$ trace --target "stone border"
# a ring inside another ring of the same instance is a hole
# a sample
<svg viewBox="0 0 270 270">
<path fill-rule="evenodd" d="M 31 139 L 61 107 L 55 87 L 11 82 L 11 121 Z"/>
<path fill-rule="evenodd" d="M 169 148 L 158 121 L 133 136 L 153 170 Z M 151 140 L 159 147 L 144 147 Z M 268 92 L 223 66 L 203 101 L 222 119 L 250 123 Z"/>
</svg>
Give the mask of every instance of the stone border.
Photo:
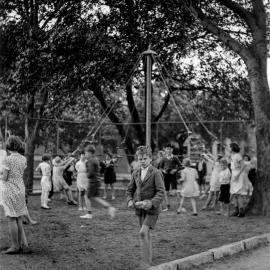
<svg viewBox="0 0 270 270">
<path fill-rule="evenodd" d="M 270 233 L 265 234 L 246 239 L 241 241 L 226 245 L 216 248 L 208 250 L 208 251 L 197 254 L 180 259 L 172 261 L 148 268 L 148 270 L 183 270 L 192 269 L 192 267 L 200 265 L 206 263 L 210 263 L 224 257 L 232 255 L 243 251 L 252 249 L 258 247 L 262 245 L 266 245 L 270 243 Z"/>
</svg>

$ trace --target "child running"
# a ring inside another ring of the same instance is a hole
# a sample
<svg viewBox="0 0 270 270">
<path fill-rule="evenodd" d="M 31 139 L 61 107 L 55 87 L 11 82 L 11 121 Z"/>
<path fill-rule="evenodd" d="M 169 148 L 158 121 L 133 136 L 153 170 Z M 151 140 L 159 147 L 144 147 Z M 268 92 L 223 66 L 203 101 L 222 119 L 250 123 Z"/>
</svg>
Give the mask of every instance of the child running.
<svg viewBox="0 0 270 270">
<path fill-rule="evenodd" d="M 94 155 L 95 155 L 95 147 L 92 145 L 88 145 L 85 149 L 85 156 L 87 160 L 86 165 L 87 174 L 88 180 L 87 197 L 89 200 L 88 214 L 79 217 L 87 219 L 92 219 L 91 199 L 95 200 L 98 203 L 104 207 L 108 209 L 108 213 L 112 219 L 113 217 L 114 219 L 115 215 L 116 209 L 109 204 L 108 202 L 101 198 L 99 196 L 100 180 L 98 179 L 99 169 L 100 168 L 99 161 Z"/>
<path fill-rule="evenodd" d="M 151 165 L 152 155 L 150 147 L 144 146 L 139 146 L 136 152 L 136 155 L 140 164 L 140 168 L 134 171 L 127 189 L 127 198 L 128 208 L 136 208 L 136 215 L 139 217 L 140 227 L 139 235 L 141 252 L 141 265 L 144 269 L 150 266 L 152 261 L 152 245 L 150 229 L 154 229 L 158 216 L 161 211 L 161 204 L 165 195 L 165 189 L 162 174 L 160 171 Z"/>
<path fill-rule="evenodd" d="M 217 212 L 217 214 L 223 214 L 228 217 L 229 216 L 229 212 L 230 194 L 230 183 L 231 175 L 230 171 L 228 167 L 228 163 L 226 159 L 224 158 L 220 160 L 221 170 L 219 175 L 220 189 L 220 194 L 219 198 L 220 206 L 220 212 Z"/>
<path fill-rule="evenodd" d="M 180 182 L 182 182 L 182 189 L 180 190 L 181 198 L 179 207 L 176 214 L 180 214 L 183 210 L 183 205 L 185 198 L 189 198 L 192 206 L 193 214 L 194 216 L 198 216 L 197 215 L 196 201 L 195 198 L 199 196 L 199 186 L 197 182 L 198 176 L 197 170 L 192 168 L 191 167 L 190 161 L 189 159 L 185 159 L 183 163 L 183 164 L 185 168 L 181 171 L 181 175 Z"/>
<path fill-rule="evenodd" d="M 51 173 L 51 169 L 50 162 L 51 156 L 48 154 L 44 154 L 42 157 L 42 161 L 44 161 L 40 163 L 36 169 L 36 171 L 40 171 L 42 173 L 41 184 L 42 191 L 41 196 L 41 208 L 44 209 L 51 209 L 48 205 L 48 201 L 49 193 L 51 189 L 51 179 L 50 181 Z"/>
</svg>

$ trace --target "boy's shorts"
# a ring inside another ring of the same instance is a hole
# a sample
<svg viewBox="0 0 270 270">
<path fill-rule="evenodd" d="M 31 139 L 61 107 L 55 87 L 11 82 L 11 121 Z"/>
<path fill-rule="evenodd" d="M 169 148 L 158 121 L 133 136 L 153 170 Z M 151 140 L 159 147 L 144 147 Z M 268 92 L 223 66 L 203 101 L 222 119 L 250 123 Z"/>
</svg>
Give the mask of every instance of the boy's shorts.
<svg viewBox="0 0 270 270">
<path fill-rule="evenodd" d="M 154 214 L 152 215 L 151 213 L 151 215 L 147 213 L 148 212 L 142 209 L 141 209 L 136 213 L 139 218 L 140 226 L 141 228 L 143 224 L 144 225 L 148 226 L 150 229 L 154 229 L 155 226 L 158 218 L 158 214 Z"/>
<path fill-rule="evenodd" d="M 98 181 L 96 182 L 89 182 L 89 184 L 87 188 L 87 197 L 89 198 L 98 197 L 99 195 L 100 182 Z"/>
<path fill-rule="evenodd" d="M 163 174 L 164 178 L 164 182 L 165 188 L 166 191 L 170 191 L 170 189 L 175 190 L 177 189 L 177 183 L 176 174 L 170 175 L 172 174 Z"/>
</svg>

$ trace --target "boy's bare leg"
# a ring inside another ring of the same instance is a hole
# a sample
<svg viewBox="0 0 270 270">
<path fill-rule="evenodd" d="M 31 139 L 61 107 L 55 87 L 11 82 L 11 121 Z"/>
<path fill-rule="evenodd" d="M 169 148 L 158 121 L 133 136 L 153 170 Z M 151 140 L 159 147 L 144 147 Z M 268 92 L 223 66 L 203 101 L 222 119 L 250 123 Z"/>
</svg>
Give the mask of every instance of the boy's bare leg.
<svg viewBox="0 0 270 270">
<path fill-rule="evenodd" d="M 112 200 L 116 199 L 115 198 L 115 190 L 113 182 L 112 184 L 110 184 L 112 195 Z"/>
<path fill-rule="evenodd" d="M 202 209 L 203 209 L 203 210 L 207 208 L 211 202 L 213 198 L 214 193 L 213 195 L 213 193 L 215 192 L 211 191 L 210 192 L 209 194 L 206 202 Z"/>
<path fill-rule="evenodd" d="M 150 229 L 148 226 L 144 225 L 143 224 L 139 232 L 140 245 L 141 249 L 141 256 L 142 266 L 146 267 L 151 265 L 152 259 L 152 246 L 150 233 Z"/>
<path fill-rule="evenodd" d="M 193 214 L 197 214 L 196 202 L 195 198 L 190 198 L 191 203 L 193 211 Z"/>
<path fill-rule="evenodd" d="M 181 198 L 178 210 L 177 209 L 177 213 L 181 213 L 182 210 L 185 197 L 181 197 Z"/>
<path fill-rule="evenodd" d="M 92 212 L 92 209 L 91 202 L 87 196 L 87 194 L 84 195 L 84 196 L 86 207 L 88 211 L 89 213 L 89 211 Z"/>
<path fill-rule="evenodd" d="M 98 197 L 94 197 L 93 199 L 100 204 L 106 208 L 108 208 L 108 212 L 111 217 L 112 218 L 116 217 L 115 216 L 116 209 L 113 207 L 106 201 Z"/>
<path fill-rule="evenodd" d="M 106 183 L 104 186 L 104 194 L 103 198 L 106 199 L 107 199 L 108 190 L 108 186 Z"/>
</svg>

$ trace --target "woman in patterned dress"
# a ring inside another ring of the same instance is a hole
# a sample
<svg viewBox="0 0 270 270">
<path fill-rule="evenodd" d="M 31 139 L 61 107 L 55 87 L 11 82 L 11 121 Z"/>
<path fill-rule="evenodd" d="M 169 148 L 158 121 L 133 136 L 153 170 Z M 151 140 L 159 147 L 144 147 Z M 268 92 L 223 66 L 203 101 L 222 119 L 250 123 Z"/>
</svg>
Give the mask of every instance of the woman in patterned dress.
<svg viewBox="0 0 270 270">
<path fill-rule="evenodd" d="M 6 143 L 6 149 L 10 152 L 10 156 L 6 158 L 3 164 L 4 167 L 1 182 L 2 180 L 2 191 L 1 189 L 2 202 L 5 213 L 9 220 L 9 227 L 11 239 L 11 247 L 4 251 L 5 254 L 15 254 L 26 251 L 27 254 L 29 250 L 28 244 L 23 227 L 22 217 L 28 213 L 25 198 L 25 188 L 23 180 L 23 173 L 26 167 L 26 158 L 20 154 L 18 152 L 21 147 L 22 143 L 20 139 L 16 136 L 10 136 Z"/>
</svg>

